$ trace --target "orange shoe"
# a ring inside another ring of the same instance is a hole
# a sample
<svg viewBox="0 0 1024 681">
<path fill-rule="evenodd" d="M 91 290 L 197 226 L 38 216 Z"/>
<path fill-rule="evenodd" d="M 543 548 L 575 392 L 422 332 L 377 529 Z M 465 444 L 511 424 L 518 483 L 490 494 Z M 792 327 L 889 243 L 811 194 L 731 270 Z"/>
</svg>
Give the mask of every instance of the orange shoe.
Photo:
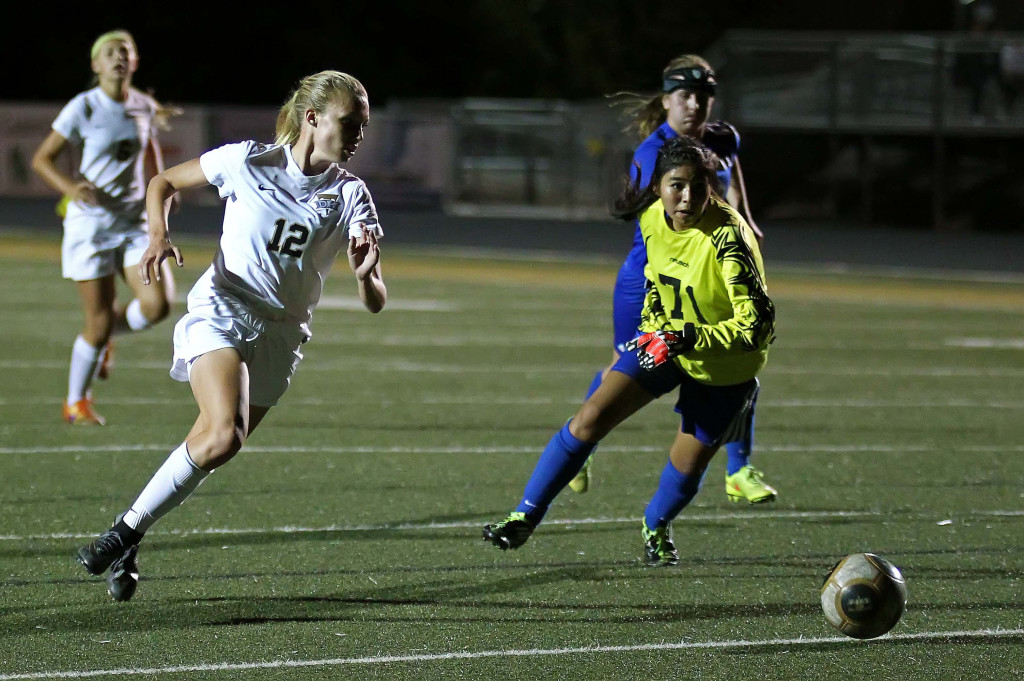
<svg viewBox="0 0 1024 681">
<path fill-rule="evenodd" d="M 114 355 L 114 343 L 109 340 L 105 348 L 100 365 L 97 369 L 96 378 L 100 380 L 107 380 L 114 365 L 113 357 Z"/>
<path fill-rule="evenodd" d="M 105 425 L 106 422 L 104 418 L 93 410 L 92 401 L 90 398 L 85 398 L 71 405 L 66 402 L 63 405 L 63 420 L 72 425 L 80 426 Z"/>
</svg>

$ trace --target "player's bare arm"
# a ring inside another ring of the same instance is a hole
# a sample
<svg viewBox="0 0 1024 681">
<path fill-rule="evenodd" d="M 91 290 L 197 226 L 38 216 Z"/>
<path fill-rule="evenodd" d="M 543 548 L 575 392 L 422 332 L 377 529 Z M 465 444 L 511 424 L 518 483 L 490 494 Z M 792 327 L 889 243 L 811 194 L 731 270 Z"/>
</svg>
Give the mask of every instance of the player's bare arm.
<svg viewBox="0 0 1024 681">
<path fill-rule="evenodd" d="M 95 186 L 87 180 L 76 181 L 71 177 L 57 168 L 56 160 L 67 146 L 67 141 L 62 135 L 52 130 L 39 146 L 32 159 L 32 168 L 49 186 L 76 201 L 91 205 L 97 205 L 97 191 Z"/>
<path fill-rule="evenodd" d="M 382 277 L 380 266 L 380 251 L 376 235 L 371 231 L 365 229 L 362 236 L 350 238 L 347 253 L 350 266 L 356 276 L 360 299 L 369 311 L 375 313 L 382 310 L 386 302 L 387 292 Z"/>
<path fill-rule="evenodd" d="M 209 184 L 197 158 L 158 173 L 150 182 L 147 190 L 146 203 L 149 220 L 150 244 L 139 263 L 139 273 L 144 284 L 149 285 L 153 277 L 159 282 L 161 263 L 172 256 L 179 267 L 183 266 L 183 258 L 179 249 L 169 240 L 167 219 L 169 199 L 181 191 Z"/>
</svg>

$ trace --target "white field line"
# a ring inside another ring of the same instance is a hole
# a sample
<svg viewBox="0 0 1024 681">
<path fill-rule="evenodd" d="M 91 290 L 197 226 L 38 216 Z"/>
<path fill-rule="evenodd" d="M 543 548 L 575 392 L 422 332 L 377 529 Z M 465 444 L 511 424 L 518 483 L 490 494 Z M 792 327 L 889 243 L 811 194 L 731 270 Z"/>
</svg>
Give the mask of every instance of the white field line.
<svg viewBox="0 0 1024 681">
<path fill-rule="evenodd" d="M 529 454 L 538 455 L 543 446 L 468 446 L 450 445 L 428 446 L 399 446 L 383 447 L 371 445 L 335 446 L 317 445 L 284 446 L 247 444 L 243 451 L 250 454 L 300 454 L 307 453 L 333 455 L 358 454 L 437 454 L 441 455 L 456 454 Z M 758 445 L 756 451 L 769 453 L 828 454 L 902 454 L 947 451 L 948 447 L 914 444 L 897 445 L 867 444 Z M 65 454 L 93 454 L 169 452 L 181 444 L 168 442 L 126 445 L 107 444 L 101 445 L 79 445 L 0 447 L 0 454 L 14 455 Z M 665 445 L 621 445 L 601 444 L 601 452 L 622 454 L 660 452 L 667 450 Z M 957 445 L 955 450 L 962 453 L 984 453 L 994 451 L 995 445 Z M 1010 446 L 998 445 L 998 451 L 1006 453 L 1024 453 L 1024 443 Z"/>
<path fill-rule="evenodd" d="M 394 311 L 455 312 L 460 311 L 461 306 L 453 302 L 431 299 L 399 299 L 388 301 L 388 311 Z M 365 307 L 358 297 L 350 296 L 322 296 L 317 306 L 317 310 L 345 310 L 364 311 Z"/>
<path fill-rule="evenodd" d="M 383 665 L 401 663 L 441 662 L 490 658 L 518 658 L 660 651 L 725 650 L 754 647 L 765 648 L 789 648 L 797 646 L 842 645 L 878 645 L 893 641 L 923 641 L 953 639 L 982 639 L 1016 637 L 1024 634 L 1024 629 L 984 629 L 978 630 L 944 631 L 886 635 L 868 643 L 840 636 L 779 639 L 664 642 L 627 645 L 601 645 L 544 649 L 518 649 L 471 651 L 298 660 L 279 660 L 259 662 L 230 662 L 145 668 L 141 667 L 80 671 L 69 670 L 0 675 L 0 681 L 18 681 L 34 679 L 72 679 L 120 676 L 145 676 L 161 674 L 186 674 L 191 673 L 272 669 L 333 667 L 349 665 Z"/>
<path fill-rule="evenodd" d="M 393 373 L 472 374 L 520 374 L 529 375 L 546 374 L 559 375 L 580 373 L 592 376 L 598 367 L 592 363 L 571 364 L 565 363 L 541 365 L 525 363 L 521 365 L 485 364 L 477 365 L 445 364 L 405 361 L 370 361 L 351 358 L 343 361 L 316 357 L 303 364 L 319 371 L 343 370 L 350 373 L 355 366 L 359 371 Z M 1024 377 L 1024 368 L 1011 368 L 1003 367 L 979 368 L 955 366 L 914 367 L 910 366 L 864 366 L 834 367 L 823 360 L 819 366 L 777 364 L 768 363 L 763 375 L 799 375 L 853 377 L 929 377 L 1015 379 Z M 0 360 L 0 369 L 15 370 L 67 370 L 67 362 L 63 360 L 44 361 Z M 169 361 L 153 362 L 118 362 L 118 368 L 168 371 Z"/>
<path fill-rule="evenodd" d="M 378 447 L 373 445 L 359 446 L 335 446 L 319 445 L 297 446 L 247 445 L 243 451 L 250 454 L 302 454 L 307 453 L 333 455 L 358 454 L 437 454 L 441 455 L 456 454 L 525 454 L 539 455 L 542 446 L 461 446 L 455 445 L 411 447 L 407 446 Z M 947 451 L 947 447 L 913 444 L 900 445 L 864 444 L 764 445 L 759 444 L 756 451 L 768 453 L 829 454 L 901 454 Z M 0 447 L 0 454 L 13 455 L 64 454 L 96 454 L 169 452 L 181 444 L 171 442 L 127 445 L 77 445 L 10 447 Z M 619 445 L 601 444 L 601 451 L 607 453 L 636 454 L 666 451 L 666 445 Z M 956 451 L 963 453 L 986 453 L 994 450 L 996 445 L 964 445 L 955 447 Z M 1024 453 L 1024 443 L 1010 446 L 998 445 L 998 451 L 1006 453 Z"/>
<path fill-rule="evenodd" d="M 287 406 L 324 406 L 335 407 L 353 404 L 364 405 L 388 406 L 404 404 L 450 406 L 482 405 L 491 406 L 512 406 L 579 405 L 582 401 L 580 396 L 557 398 L 548 397 L 522 398 L 493 395 L 450 397 L 404 395 L 399 398 L 383 397 L 373 400 L 357 397 L 340 396 L 331 398 L 301 397 L 287 399 Z M 860 399 L 771 400 L 759 405 L 759 409 L 795 409 L 818 408 L 871 409 L 918 408 L 1011 409 L 1024 409 L 1024 401 L 988 400 L 949 398 L 950 399 L 925 401 Z M 192 397 L 183 394 L 180 398 L 116 397 L 102 399 L 102 405 L 160 405 L 193 404 Z M 54 405 L 60 402 L 52 397 L 0 398 L 0 406 Z"/>
<path fill-rule="evenodd" d="M 402 522 L 390 524 L 334 525 L 307 527 L 292 525 L 277 527 L 208 527 L 201 529 L 155 529 L 147 532 L 145 537 L 177 537 L 251 535 L 302 535 L 320 533 L 378 533 L 385 530 L 398 531 L 417 531 L 425 529 L 445 529 L 478 528 L 486 519 L 464 520 L 454 522 Z M 675 519 L 676 523 L 683 520 L 705 522 L 732 520 L 748 520 L 828 518 L 855 518 L 880 516 L 879 511 L 773 511 L 769 513 L 754 511 L 738 511 L 730 513 L 690 513 Z M 54 533 L 43 535 L 0 535 L 0 542 L 39 540 L 83 539 L 95 537 L 95 531 L 70 531 L 70 533 Z M 638 516 L 630 518 L 556 518 L 544 521 L 544 525 L 579 525 L 632 524 L 638 521 Z M 1012 511 L 996 511 L 999 517 L 1007 517 Z"/>
<path fill-rule="evenodd" d="M 244 528 L 154 529 L 146 534 L 151 537 L 174 536 L 218 536 L 335 533 L 438 530 L 447 529 L 479 529 L 486 519 L 475 521 L 343 525 L 331 525 L 315 527 L 289 526 Z M 884 515 L 879 511 L 766 511 L 762 510 L 721 513 L 686 513 L 673 520 L 679 527 L 691 522 L 763 521 L 781 521 L 838 518 L 878 518 Z M 43 541 L 94 538 L 96 531 L 71 531 L 25 535 L 0 535 L 0 541 L 22 542 L 27 541 Z M 555 519 L 545 520 L 545 526 L 611 525 L 620 524 L 633 525 L 639 522 L 639 516 L 634 517 Z M 965 518 L 1013 518 L 1024 517 L 1024 510 L 996 510 L 974 510 L 964 513 Z M 903 520 L 950 524 L 953 518 L 929 513 L 903 515 Z"/>
</svg>

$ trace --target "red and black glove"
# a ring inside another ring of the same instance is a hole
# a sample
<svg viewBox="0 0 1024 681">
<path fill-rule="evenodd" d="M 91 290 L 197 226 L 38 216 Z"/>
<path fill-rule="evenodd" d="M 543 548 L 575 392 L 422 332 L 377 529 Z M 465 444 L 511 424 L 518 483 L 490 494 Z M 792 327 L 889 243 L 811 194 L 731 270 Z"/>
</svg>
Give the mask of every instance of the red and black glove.
<svg viewBox="0 0 1024 681">
<path fill-rule="evenodd" d="M 670 331 L 660 330 L 643 334 L 626 343 L 624 347 L 625 351 L 636 351 L 641 367 L 646 370 L 651 370 L 676 356 L 693 348 L 696 341 L 695 326 L 691 323 L 686 323 L 682 331 Z"/>
</svg>

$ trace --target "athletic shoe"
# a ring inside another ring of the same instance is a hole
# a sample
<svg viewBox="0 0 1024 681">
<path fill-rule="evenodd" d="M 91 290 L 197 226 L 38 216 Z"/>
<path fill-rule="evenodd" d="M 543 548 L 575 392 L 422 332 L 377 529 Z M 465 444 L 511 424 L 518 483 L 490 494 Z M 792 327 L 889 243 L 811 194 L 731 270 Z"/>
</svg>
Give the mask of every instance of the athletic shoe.
<svg viewBox="0 0 1024 681">
<path fill-rule="evenodd" d="M 91 575 L 101 575 L 113 564 L 118 561 L 123 560 L 130 548 L 135 545 L 128 543 L 112 528 L 103 533 L 89 544 L 79 549 L 77 556 L 78 560 Z"/>
<path fill-rule="evenodd" d="M 103 352 L 102 358 L 96 373 L 96 378 L 100 380 L 107 380 L 114 366 L 114 345 L 113 341 L 108 341 Z"/>
<path fill-rule="evenodd" d="M 648 566 L 657 567 L 675 565 L 679 562 L 679 555 L 671 539 L 670 527 L 658 528 L 652 531 L 648 527 L 644 518 L 642 528 L 642 536 L 645 543 L 645 550 L 644 561 Z"/>
<path fill-rule="evenodd" d="M 764 503 L 775 501 L 778 492 L 763 481 L 763 473 L 749 464 L 743 467 L 734 474 L 726 476 L 726 491 L 729 499 L 734 502 L 746 501 L 752 504 Z"/>
<path fill-rule="evenodd" d="M 125 602 L 131 599 L 135 592 L 139 581 L 139 571 L 137 557 L 139 545 L 133 544 L 117 559 L 110 565 L 110 573 L 107 578 L 108 594 L 116 601 Z"/>
<path fill-rule="evenodd" d="M 105 425 L 105 418 L 98 414 L 93 408 L 93 403 L 91 398 L 84 398 L 73 404 L 63 403 L 63 420 L 71 425 L 82 426 Z"/>
<path fill-rule="evenodd" d="M 588 492 L 591 477 L 590 473 L 590 469 L 592 462 L 593 454 L 586 461 L 580 471 L 568 484 L 569 488 L 574 492 L 581 494 Z"/>
<path fill-rule="evenodd" d="M 512 512 L 505 520 L 492 524 L 485 525 L 483 529 L 483 539 L 490 542 L 502 550 L 517 549 L 528 540 L 535 528 L 527 519 L 524 512 Z"/>
</svg>

